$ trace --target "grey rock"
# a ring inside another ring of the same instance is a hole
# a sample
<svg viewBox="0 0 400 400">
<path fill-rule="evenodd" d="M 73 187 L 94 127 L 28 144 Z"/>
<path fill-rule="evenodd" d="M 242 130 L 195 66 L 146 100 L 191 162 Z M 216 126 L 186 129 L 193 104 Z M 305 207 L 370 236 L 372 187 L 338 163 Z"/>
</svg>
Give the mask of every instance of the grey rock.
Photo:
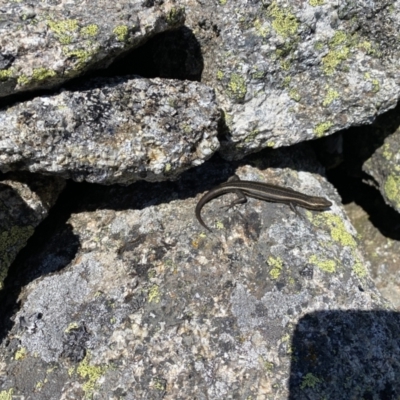
<svg viewBox="0 0 400 400">
<path fill-rule="evenodd" d="M 389 135 L 387 131 L 386 132 L 382 131 L 378 133 L 383 142 L 365 162 L 362 169 L 374 178 L 381 193 L 387 204 L 391 206 L 398 212 L 400 212 L 400 129 L 398 126 L 397 130 Z"/>
<path fill-rule="evenodd" d="M 380 114 L 395 106 L 399 98 L 400 70 L 400 42 L 397 35 L 400 30 L 400 1 L 354 1 L 339 2 L 314 0 L 304 1 L 285 0 L 236 2 L 232 1 L 196 2 L 192 0 L 184 0 L 187 13 L 186 23 L 201 43 L 204 60 L 203 82 L 215 88 L 218 100 L 225 114 L 226 132 L 222 139 L 220 152 L 226 159 L 236 159 L 265 147 L 278 147 L 324 136 L 351 126 L 370 123 Z"/>
<path fill-rule="evenodd" d="M 180 181 L 156 183 L 138 182 L 128 187 L 98 187 L 95 193 L 80 194 L 89 210 L 73 211 L 67 223 L 81 244 L 57 273 L 46 275 L 29 283 L 21 293 L 22 303 L 15 320 L 24 322 L 13 327 L 7 337 L 18 338 L 18 342 L 7 341 L 0 353 L 1 390 L 28 397 L 33 393 L 44 398 L 81 398 L 85 396 L 167 399 L 276 398 L 365 398 L 385 391 L 399 393 L 399 321 L 370 281 L 367 264 L 359 251 L 355 231 L 341 208 L 338 195 L 324 178 L 310 151 L 304 147 L 259 153 L 237 168 L 216 158 L 206 166 L 184 173 Z M 204 218 L 214 229 L 213 233 L 205 232 L 195 219 L 193 210 L 203 191 L 225 178 L 235 171 L 241 178 L 265 180 L 312 194 L 326 196 L 335 203 L 329 211 L 321 213 L 300 210 L 302 218 L 292 212 L 288 206 L 249 199 L 248 203 L 227 212 L 219 206 L 228 203 L 235 195 L 219 198 L 204 208 Z M 21 274 L 27 267 L 45 271 L 43 264 L 57 261 L 58 247 L 52 248 L 50 244 L 35 256 L 35 264 L 29 257 L 21 267 Z M 71 244 L 64 239 L 64 249 Z"/>
<path fill-rule="evenodd" d="M 105 184 L 119 183 L 128 184 L 140 179 L 154 181 L 174 178 L 186 169 L 200 164 L 218 149 L 217 125 L 220 114 L 217 108 L 214 91 L 208 87 L 196 82 L 154 79 L 130 78 L 94 79 L 78 90 L 62 91 L 58 95 L 37 97 L 30 101 L 24 102 L 0 111 L 1 141 L 0 170 L 4 172 L 16 169 L 22 169 L 45 174 L 53 174 L 78 181 L 86 181 Z"/>
<path fill-rule="evenodd" d="M 155 34 L 181 26 L 184 21 L 184 9 L 171 0 L 161 2 L 137 0 L 132 1 L 122 0 L 111 3 L 103 0 L 89 1 L 55 1 L 45 2 L 38 0 L 31 0 L 28 4 L 17 1 L 3 2 L 0 6 L 0 97 L 24 91 L 54 87 L 89 70 L 107 67 L 116 58 L 144 43 Z"/>
<path fill-rule="evenodd" d="M 64 186 L 64 182 L 61 178 L 37 176 L 24 173 L 10 174 L 1 176 L 0 181 L 0 288 L 2 290 L 4 279 L 7 275 L 8 269 L 18 253 L 26 244 L 27 240 L 33 235 L 35 228 L 47 215 L 49 210 L 53 205 Z"/>
</svg>

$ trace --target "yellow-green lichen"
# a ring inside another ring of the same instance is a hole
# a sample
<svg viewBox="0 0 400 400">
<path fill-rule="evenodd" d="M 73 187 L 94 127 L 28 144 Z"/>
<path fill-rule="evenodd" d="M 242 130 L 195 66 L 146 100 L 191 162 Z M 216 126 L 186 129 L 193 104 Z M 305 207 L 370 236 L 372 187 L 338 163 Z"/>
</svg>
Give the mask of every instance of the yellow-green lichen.
<svg viewBox="0 0 400 400">
<path fill-rule="evenodd" d="M 0 70 L 0 81 L 4 81 L 10 78 L 12 74 L 12 73 L 10 69 L 4 69 Z"/>
<path fill-rule="evenodd" d="M 222 80 L 224 78 L 224 74 L 223 71 L 219 70 L 217 72 L 217 78 L 218 80 Z"/>
<path fill-rule="evenodd" d="M 40 390 L 44 385 L 44 382 L 40 381 L 36 383 L 35 388 L 36 390 Z"/>
<path fill-rule="evenodd" d="M 287 60 L 281 60 L 280 63 L 281 68 L 285 71 L 288 71 L 290 68 L 290 61 L 286 59 Z"/>
<path fill-rule="evenodd" d="M 267 147 L 274 148 L 276 143 L 274 141 L 271 141 L 267 142 Z"/>
<path fill-rule="evenodd" d="M 56 72 L 54 70 L 48 69 L 42 67 L 40 68 L 33 69 L 32 76 L 32 80 L 41 81 L 45 80 L 52 77 L 56 76 Z"/>
<path fill-rule="evenodd" d="M 254 27 L 256 32 L 258 36 L 265 38 L 267 37 L 269 31 L 269 27 L 264 25 L 259 19 L 256 19 L 254 22 Z"/>
<path fill-rule="evenodd" d="M 84 67 L 91 58 L 92 54 L 93 56 L 93 51 L 78 49 L 74 50 L 64 50 L 63 52 L 66 57 L 76 58 L 77 60 L 77 68 L 79 69 Z"/>
<path fill-rule="evenodd" d="M 81 28 L 80 32 L 83 36 L 92 37 L 96 36 L 98 34 L 99 30 L 99 29 L 98 25 L 94 24 L 91 24 Z"/>
<path fill-rule="evenodd" d="M 272 25 L 273 29 L 282 37 L 288 37 L 296 34 L 299 24 L 296 18 L 289 10 L 285 9 L 279 7 L 276 1 L 273 1 L 268 8 L 268 15 L 273 18 Z"/>
<path fill-rule="evenodd" d="M 166 385 L 166 381 L 160 378 L 154 378 L 152 383 L 152 387 L 157 390 L 161 391 L 165 391 Z"/>
<path fill-rule="evenodd" d="M 277 258 L 270 256 L 267 261 L 268 263 L 272 268 L 269 273 L 272 279 L 278 279 L 282 271 L 283 266 L 283 262 L 278 256 Z"/>
<path fill-rule="evenodd" d="M 300 387 L 303 391 L 306 388 L 313 388 L 318 384 L 322 382 L 322 380 L 318 378 L 311 373 L 308 373 L 303 377 L 302 382 Z"/>
<path fill-rule="evenodd" d="M 25 74 L 21 74 L 17 79 L 17 81 L 18 85 L 22 86 L 26 85 L 30 82 L 30 78 L 26 75 Z"/>
<path fill-rule="evenodd" d="M 246 143 L 254 141 L 254 139 L 258 136 L 260 131 L 258 130 L 260 129 L 253 129 L 249 134 L 244 140 L 245 143 L 246 141 Z"/>
<path fill-rule="evenodd" d="M 327 121 L 319 124 L 314 128 L 314 133 L 317 137 L 321 137 L 332 127 L 333 123 L 331 121 Z"/>
<path fill-rule="evenodd" d="M 328 75 L 332 74 L 340 63 L 348 58 L 350 50 L 348 43 L 348 38 L 346 34 L 342 31 L 337 31 L 330 41 L 329 44 L 329 51 L 327 55 L 322 58 L 323 68 L 324 72 Z"/>
<path fill-rule="evenodd" d="M 68 325 L 68 327 L 63 331 L 66 333 L 71 332 L 69 331 L 74 330 L 79 328 L 79 324 L 77 322 L 73 322 Z"/>
<path fill-rule="evenodd" d="M 392 151 L 391 150 L 391 145 L 390 147 L 389 143 L 385 143 L 382 147 L 381 149 L 381 153 L 385 159 L 389 161 L 390 160 L 392 159 L 394 155 Z"/>
<path fill-rule="evenodd" d="M 15 360 L 18 361 L 19 361 L 25 358 L 27 354 L 27 350 L 26 349 L 22 347 L 23 348 L 18 349 L 15 354 L 14 357 Z"/>
<path fill-rule="evenodd" d="M 286 76 L 283 80 L 283 85 L 284 87 L 288 87 L 291 81 L 291 77 L 290 76 Z"/>
<path fill-rule="evenodd" d="M 328 88 L 326 95 L 323 102 L 323 106 L 326 107 L 328 106 L 335 100 L 339 97 L 339 93 L 335 90 L 332 88 Z"/>
<path fill-rule="evenodd" d="M 333 240 L 339 243 L 343 246 L 348 246 L 354 249 L 358 246 L 355 239 L 351 233 L 347 231 L 344 222 L 340 216 L 329 213 L 324 213 L 324 215 L 319 215 L 313 219 L 316 226 L 327 225 L 330 231 L 330 234 Z"/>
<path fill-rule="evenodd" d="M 317 51 L 321 51 L 324 47 L 324 43 L 320 41 L 316 41 L 314 45 L 314 49 Z"/>
<path fill-rule="evenodd" d="M 366 72 L 364 75 L 364 77 L 366 80 L 371 82 L 373 86 L 373 90 L 374 92 L 378 92 L 380 89 L 380 85 L 378 80 L 376 79 L 372 79 L 370 73 Z"/>
<path fill-rule="evenodd" d="M 236 73 L 233 73 L 230 78 L 230 80 L 228 84 L 228 91 L 231 97 L 238 101 L 244 100 L 247 90 L 246 82 L 244 78 L 240 75 Z"/>
<path fill-rule="evenodd" d="M 373 90 L 376 94 L 380 89 L 380 84 L 378 80 L 377 79 L 373 79 L 372 82 L 373 88 Z"/>
<path fill-rule="evenodd" d="M 332 273 L 336 272 L 336 262 L 333 260 L 323 260 L 318 258 L 317 255 L 313 255 L 309 258 L 309 262 L 315 265 L 322 270 L 329 273 Z"/>
<path fill-rule="evenodd" d="M 113 31 L 113 32 L 116 36 L 117 40 L 122 42 L 126 40 L 128 36 L 128 27 L 125 25 L 120 25 L 116 27 L 115 27 Z"/>
<path fill-rule="evenodd" d="M 367 271 L 365 267 L 361 262 L 362 261 L 357 260 L 355 264 L 353 265 L 352 269 L 355 274 L 361 279 L 367 276 Z"/>
<path fill-rule="evenodd" d="M 177 25 L 180 21 L 185 12 L 185 8 L 183 7 L 172 7 L 168 13 L 167 16 L 167 21 L 169 25 Z"/>
<path fill-rule="evenodd" d="M 0 235 L 0 291 L 3 287 L 3 282 L 8 272 L 8 268 L 14 259 L 19 250 L 23 247 L 30 236 L 32 236 L 34 229 L 32 226 L 28 226 L 24 227 L 14 226 L 10 230 L 1 232 Z"/>
<path fill-rule="evenodd" d="M 358 47 L 362 49 L 368 54 L 374 54 L 375 52 L 375 51 L 372 46 L 372 44 L 368 41 L 364 41 L 360 43 L 359 43 Z"/>
<path fill-rule="evenodd" d="M 172 167 L 170 163 L 166 163 L 164 169 L 164 173 L 169 173 L 171 171 Z"/>
<path fill-rule="evenodd" d="M 225 5 L 227 2 L 227 0 L 219 0 L 219 2 L 221 5 Z"/>
<path fill-rule="evenodd" d="M 297 90 L 293 88 L 293 89 L 290 90 L 289 95 L 290 98 L 295 101 L 298 102 L 301 100 L 301 97 Z"/>
<path fill-rule="evenodd" d="M 70 44 L 72 41 L 74 33 L 78 30 L 78 21 L 75 19 L 66 19 L 68 20 L 58 21 L 58 22 L 50 20 L 47 23 L 49 27 L 54 33 L 59 42 L 63 44 Z"/>
<path fill-rule="evenodd" d="M 217 221 L 215 226 L 216 226 L 217 229 L 220 230 L 224 229 L 224 226 L 222 222 L 221 221 Z"/>
<path fill-rule="evenodd" d="M 392 174 L 387 177 L 387 178 L 384 184 L 384 191 L 386 196 L 388 200 L 394 203 L 397 208 L 400 208 L 400 176 Z"/>
<path fill-rule="evenodd" d="M 90 365 L 89 360 L 90 357 L 88 353 L 78 366 L 76 371 L 79 376 L 85 380 L 85 382 L 83 385 L 83 389 L 85 393 L 85 398 L 91 398 L 93 393 L 96 388 L 98 380 L 103 376 L 107 368 L 103 366 L 98 366 Z"/>
<path fill-rule="evenodd" d="M 314 7 L 319 6 L 325 4 L 324 1 L 325 0 L 309 0 L 309 4 Z"/>
<path fill-rule="evenodd" d="M 0 400 L 12 400 L 13 396 L 13 388 L 8 389 L 10 390 L 5 390 L 0 392 Z"/>
<path fill-rule="evenodd" d="M 160 302 L 161 296 L 160 292 L 159 287 L 158 285 L 155 285 L 151 286 L 148 292 L 148 302 L 151 303 L 151 302 L 158 303 Z"/>
</svg>

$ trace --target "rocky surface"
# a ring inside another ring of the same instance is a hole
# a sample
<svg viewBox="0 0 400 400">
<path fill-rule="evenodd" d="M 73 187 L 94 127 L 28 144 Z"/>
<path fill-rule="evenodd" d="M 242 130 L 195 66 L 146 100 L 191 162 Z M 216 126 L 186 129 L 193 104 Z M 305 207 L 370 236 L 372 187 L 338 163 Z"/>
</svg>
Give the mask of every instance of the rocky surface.
<svg viewBox="0 0 400 400">
<path fill-rule="evenodd" d="M 398 198 L 398 108 L 375 118 L 394 106 L 399 96 L 400 2 L 292 0 L 236 2 L 230 0 L 118 1 L 111 5 L 100 2 L 33 2 L 28 5 L 17 1 L 0 5 L 0 171 L 27 170 L 57 177 L 6 174 L 0 183 L 1 240 L 0 267 L 0 400 L 16 396 L 45 399 L 123 398 L 180 399 L 394 399 L 400 396 L 399 300 L 398 253 L 400 230 Z M 214 200 L 204 207 L 202 216 L 213 231 L 205 231 L 194 217 L 194 207 L 202 194 L 236 173 L 243 179 L 266 181 L 330 199 L 334 204 L 328 212 L 292 211 L 288 206 L 252 199 L 227 211 L 234 193 Z M 327 180 L 309 145 L 293 143 L 329 135 L 322 149 L 326 166 L 343 168 L 349 176 L 380 188 L 389 206 L 379 213 L 371 195 L 350 184 L 360 196 L 357 200 L 379 232 L 366 223 L 367 216 L 356 209 L 353 228 L 340 202 L 347 203 Z M 239 162 L 210 158 L 218 149 L 226 160 L 235 160 L 262 148 L 288 146 L 276 150 L 266 149 Z M 38 226 L 65 183 L 60 177 L 71 178 L 48 218 Z M 82 73 L 106 67 L 115 60 L 121 61 L 95 79 Z M 131 64 L 143 75 L 159 77 L 147 79 L 132 75 Z M 369 125 L 331 135 L 340 129 L 373 122 Z M 54 88 L 79 75 L 57 93 Z M 53 88 L 47 95 L 32 90 Z M 123 55 L 147 41 L 148 46 Z M 396 305 L 388 303 L 376 286 Z M 31 234 L 27 247 L 16 256 Z M 30 94 L 8 97 L 29 90 Z M 154 35 L 169 30 L 165 36 Z"/>
<path fill-rule="evenodd" d="M 400 212 L 400 130 L 398 127 L 397 130 L 389 135 L 388 132 L 381 132 L 380 136 L 383 140 L 384 135 L 388 135 L 383 141 L 383 144 L 378 148 L 375 151 L 365 163 L 363 167 L 364 171 L 368 172 L 375 180 L 386 202 L 399 212 Z"/>
<path fill-rule="evenodd" d="M 30 101 L 19 103 L 0 112 L 0 122 L 2 134 L 0 138 L 0 170 L 25 169 L 29 171 L 55 175 L 76 180 L 107 184 L 117 183 L 128 184 L 140 179 L 157 181 L 174 178 L 186 169 L 198 165 L 211 156 L 219 146 L 217 138 L 217 123 L 220 115 L 213 90 L 197 82 L 155 79 L 149 80 L 137 77 L 125 78 L 93 79 L 79 90 L 62 91 L 57 95 L 37 97 Z"/>
<path fill-rule="evenodd" d="M 400 46 L 398 35 L 400 28 L 400 2 L 384 0 L 371 2 L 333 1 L 310 0 L 301 2 L 286 0 L 239 2 L 231 1 L 217 1 L 210 2 L 185 0 L 186 14 L 186 25 L 190 27 L 201 44 L 204 61 L 203 82 L 215 88 L 218 100 L 225 114 L 226 134 L 220 150 L 224 157 L 231 159 L 264 147 L 277 147 L 324 136 L 353 125 L 370 123 L 376 116 L 395 106 L 399 96 L 400 76 L 399 72 Z"/>
<path fill-rule="evenodd" d="M 309 399 L 353 397 L 364 398 L 371 393 L 399 392 L 399 348 L 393 344 L 400 332 L 389 306 L 375 289 L 368 272 L 368 265 L 358 251 L 355 231 L 340 207 L 338 195 L 320 174 L 322 170 L 307 147 L 262 153 L 240 164 L 228 164 L 215 158 L 204 166 L 185 172 L 179 181 L 171 183 L 137 183 L 129 187 L 92 187 L 80 191 L 80 207 L 72 206 L 68 212 L 69 218 L 30 256 L 20 260 L 20 276 L 25 278 L 18 298 L 21 306 L 1 348 L 1 389 L 3 394 L 34 395 L 43 398 L 123 397 L 128 399 L 141 398 L 284 398 Z M 300 218 L 285 205 L 253 200 L 228 212 L 219 206 L 227 204 L 234 196 L 223 197 L 204 207 L 204 217 L 215 230 L 207 233 L 195 219 L 193 209 L 202 193 L 235 172 L 243 178 L 273 182 L 312 194 L 326 196 L 335 203 L 330 211 L 320 213 L 300 210 Z M 375 368 L 367 369 L 372 361 Z"/>
<path fill-rule="evenodd" d="M 64 182 L 61 178 L 46 177 L 21 173 L 15 174 L 0 175 L 0 291 L 3 287 L 3 281 L 7 275 L 8 269 L 18 253 L 26 244 L 28 239 L 33 235 L 35 228 L 47 215 L 50 209 L 57 199 L 59 194 L 64 186 Z"/>
<path fill-rule="evenodd" d="M 17 1 L 2 2 L 0 6 L 0 97 L 24 91 L 55 87 L 72 78 L 92 69 L 105 68 L 119 56 L 140 45 L 156 34 L 182 25 L 184 21 L 184 10 L 173 1 L 132 1 L 122 0 L 112 3 L 103 0 L 89 1 L 58 1 L 45 2 L 38 0 L 32 0 L 28 3 Z"/>
</svg>

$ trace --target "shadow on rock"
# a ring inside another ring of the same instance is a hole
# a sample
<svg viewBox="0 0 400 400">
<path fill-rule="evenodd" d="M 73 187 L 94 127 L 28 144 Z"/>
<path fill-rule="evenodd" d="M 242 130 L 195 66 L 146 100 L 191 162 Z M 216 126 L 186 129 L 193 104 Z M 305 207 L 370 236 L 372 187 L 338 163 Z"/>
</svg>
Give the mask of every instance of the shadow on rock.
<svg viewBox="0 0 400 400">
<path fill-rule="evenodd" d="M 276 150 L 268 149 L 236 162 L 225 161 L 216 155 L 206 163 L 184 172 L 177 181 L 151 182 L 140 181 L 128 186 L 113 185 L 107 186 L 97 184 L 69 182 L 48 216 L 36 229 L 25 248 L 20 252 L 10 268 L 4 289 L 0 294 L 0 340 L 4 339 L 13 325 L 12 317 L 19 308 L 18 299 L 24 296 L 23 288 L 35 279 L 60 271 L 71 263 L 78 251 L 80 246 L 79 238 L 74 234 L 71 225 L 67 223 L 72 213 L 91 212 L 98 210 L 110 210 L 121 211 L 133 209 L 140 210 L 150 206 L 167 203 L 178 199 L 182 200 L 195 197 L 200 193 L 211 189 L 217 185 L 228 180 L 240 165 L 253 164 L 261 169 L 274 168 L 287 168 L 318 173 L 324 172 L 315 161 L 315 155 L 308 144 L 299 144 L 288 148 L 284 148 Z"/>
<path fill-rule="evenodd" d="M 3 290 L 0 291 L 0 343 L 5 338 L 15 322 L 11 319 L 19 307 L 19 298 L 23 288 L 30 282 L 42 276 L 59 271 L 69 264 L 75 256 L 79 247 L 79 242 L 78 238 L 72 231 L 72 227 L 67 223 L 74 201 L 70 196 L 71 192 L 67 188 L 60 196 L 57 203 L 50 211 L 46 219 L 36 227 L 35 231 L 28 241 L 26 246 L 20 251 L 11 265 L 4 283 Z"/>
<path fill-rule="evenodd" d="M 290 400 L 343 399 L 371 399 L 382 400 L 397 399 L 400 394 L 400 351 L 399 340 L 400 314 L 386 311 L 322 311 L 306 315 L 298 322 L 292 341 L 292 357 L 290 381 Z"/>
</svg>

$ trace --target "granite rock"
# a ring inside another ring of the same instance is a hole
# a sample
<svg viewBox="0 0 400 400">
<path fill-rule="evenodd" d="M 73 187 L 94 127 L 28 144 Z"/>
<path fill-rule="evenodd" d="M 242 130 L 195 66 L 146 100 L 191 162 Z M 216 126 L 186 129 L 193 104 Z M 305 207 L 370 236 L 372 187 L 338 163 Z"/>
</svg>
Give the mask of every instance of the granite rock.
<svg viewBox="0 0 400 400">
<path fill-rule="evenodd" d="M 7 275 L 8 269 L 18 253 L 26 244 L 28 240 L 35 232 L 35 228 L 47 215 L 50 209 L 56 201 L 60 192 L 64 187 L 64 180 L 54 177 L 45 177 L 38 175 L 34 175 L 22 173 L 2 175 L 0 178 L 0 289 L 2 289 L 4 280 Z"/>
<path fill-rule="evenodd" d="M 155 79 L 150 80 L 137 77 L 125 78 L 93 79 L 78 90 L 64 90 L 55 95 L 37 97 L 30 101 L 19 103 L 0 111 L 1 141 L 0 170 L 4 172 L 19 169 L 45 174 L 54 174 L 60 177 L 105 184 L 128 184 L 140 179 L 156 181 L 177 177 L 184 170 L 200 164 L 207 159 L 218 149 L 217 126 L 220 114 L 216 104 L 214 90 L 197 82 Z"/>
<path fill-rule="evenodd" d="M 144 43 L 155 34 L 183 25 L 184 19 L 184 9 L 173 1 L 148 1 L 136 0 L 132 1 L 122 0 L 111 3 L 103 0 L 89 1 L 48 1 L 32 0 L 28 3 L 16 1 L 3 2 L 0 6 L 0 97 L 26 91 L 54 88 L 74 77 L 79 76 L 90 70 L 105 68 L 115 59 Z"/>
<path fill-rule="evenodd" d="M 311 152 L 303 147 L 260 153 L 240 164 L 232 165 L 215 158 L 204 166 L 185 172 L 179 181 L 158 183 L 138 182 L 128 187 L 99 187 L 81 193 L 81 205 L 72 209 L 67 223 L 79 243 L 56 272 L 45 274 L 25 285 L 19 297 L 21 305 L 2 347 L 0 365 L 2 393 L 49 398 L 117 397 L 166 399 L 277 398 L 309 399 L 332 398 L 364 398 L 371 393 L 399 393 L 399 320 L 369 278 L 368 265 L 359 251 L 355 231 L 345 215 L 336 192 L 324 178 Z M 300 210 L 301 217 L 292 212 L 288 206 L 251 199 L 247 203 L 227 212 L 218 206 L 229 202 L 234 196 L 221 197 L 205 207 L 204 217 L 214 230 L 206 233 L 195 219 L 193 210 L 203 191 L 225 178 L 235 171 L 241 178 L 266 180 L 310 194 L 326 196 L 334 203 L 331 210 L 322 213 Z M 29 257 L 21 264 L 21 273 L 47 270 L 57 260 L 61 241 L 65 250 L 71 243 L 62 232 L 70 229 L 64 226 L 41 249 L 36 249 L 35 262 Z"/>
<path fill-rule="evenodd" d="M 228 159 L 237 159 L 248 153 L 267 147 L 275 148 L 328 135 L 351 126 L 371 123 L 380 114 L 395 106 L 399 98 L 400 70 L 400 44 L 398 33 L 400 29 L 400 2 L 387 0 L 373 1 L 345 2 L 314 0 L 303 1 L 287 0 L 237 2 L 233 1 L 206 1 L 183 0 L 186 10 L 186 25 L 190 27 L 201 44 L 204 61 L 203 82 L 215 88 L 218 100 L 225 115 L 225 136 L 221 138 L 221 154 Z"/>
</svg>

